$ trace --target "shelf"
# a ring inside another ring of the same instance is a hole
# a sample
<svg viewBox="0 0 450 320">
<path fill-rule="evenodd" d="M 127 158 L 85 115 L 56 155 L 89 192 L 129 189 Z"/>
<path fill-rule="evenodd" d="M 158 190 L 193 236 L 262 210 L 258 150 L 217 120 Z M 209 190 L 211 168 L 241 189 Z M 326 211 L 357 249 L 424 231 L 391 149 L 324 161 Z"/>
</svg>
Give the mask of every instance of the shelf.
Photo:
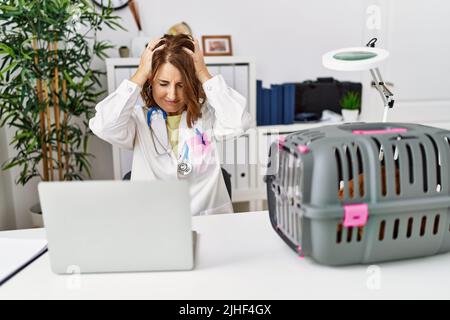
<svg viewBox="0 0 450 320">
<path fill-rule="evenodd" d="M 211 57 L 207 56 L 204 57 L 206 65 L 213 65 L 217 64 L 220 65 L 228 64 L 226 65 L 239 64 L 248 64 L 252 65 L 254 60 L 252 57 L 232 56 L 217 56 Z M 132 66 L 134 67 L 139 65 L 140 61 L 140 57 L 131 57 L 127 58 L 109 58 L 105 60 L 107 64 L 114 66 Z"/>
</svg>

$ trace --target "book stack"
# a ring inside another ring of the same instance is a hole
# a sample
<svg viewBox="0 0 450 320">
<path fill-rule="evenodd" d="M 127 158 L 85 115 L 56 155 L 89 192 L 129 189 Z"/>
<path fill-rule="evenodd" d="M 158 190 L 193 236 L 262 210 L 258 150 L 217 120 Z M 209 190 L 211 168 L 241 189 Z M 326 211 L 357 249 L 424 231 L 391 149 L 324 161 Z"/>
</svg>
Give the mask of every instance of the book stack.
<svg viewBox="0 0 450 320">
<path fill-rule="evenodd" d="M 294 123 L 295 111 L 295 105 L 296 85 L 295 83 L 273 84 L 268 88 L 263 88 L 261 80 L 257 80 L 256 86 L 257 96 L 257 125 L 260 126 L 269 125 L 290 124 Z"/>
</svg>

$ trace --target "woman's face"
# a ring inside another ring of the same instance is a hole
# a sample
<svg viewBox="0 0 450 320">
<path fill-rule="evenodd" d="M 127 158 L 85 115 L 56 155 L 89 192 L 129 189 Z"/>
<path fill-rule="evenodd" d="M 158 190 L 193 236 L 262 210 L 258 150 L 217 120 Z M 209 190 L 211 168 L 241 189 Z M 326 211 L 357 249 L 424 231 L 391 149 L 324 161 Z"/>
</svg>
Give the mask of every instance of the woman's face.
<svg viewBox="0 0 450 320">
<path fill-rule="evenodd" d="M 174 66 L 168 62 L 165 62 L 158 70 L 152 83 L 152 92 L 155 102 L 169 115 L 181 114 L 184 109 L 185 105 L 184 91 L 182 79 L 180 71 Z"/>
</svg>

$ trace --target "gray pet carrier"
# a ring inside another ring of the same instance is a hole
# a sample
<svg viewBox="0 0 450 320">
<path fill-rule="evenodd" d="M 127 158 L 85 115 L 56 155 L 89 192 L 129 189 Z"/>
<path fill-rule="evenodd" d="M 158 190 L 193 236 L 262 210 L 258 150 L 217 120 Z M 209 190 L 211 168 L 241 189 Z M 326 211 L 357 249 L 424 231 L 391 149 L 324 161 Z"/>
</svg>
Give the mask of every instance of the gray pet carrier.
<svg viewBox="0 0 450 320">
<path fill-rule="evenodd" d="M 449 182 L 450 146 L 450 131 L 420 125 L 395 123 L 358 123 L 328 126 L 293 133 L 271 145 L 266 180 L 271 223 L 282 239 L 300 255 L 309 256 L 320 263 L 328 265 L 340 265 L 360 263 L 371 263 L 424 256 L 450 251 L 450 220 L 449 216 L 450 198 Z"/>
</svg>

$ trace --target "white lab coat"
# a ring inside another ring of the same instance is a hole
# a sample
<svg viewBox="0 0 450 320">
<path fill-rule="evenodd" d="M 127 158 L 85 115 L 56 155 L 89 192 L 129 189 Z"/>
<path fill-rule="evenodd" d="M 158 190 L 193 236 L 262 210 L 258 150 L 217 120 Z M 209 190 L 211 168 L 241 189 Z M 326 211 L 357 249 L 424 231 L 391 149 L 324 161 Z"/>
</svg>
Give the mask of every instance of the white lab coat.
<svg viewBox="0 0 450 320">
<path fill-rule="evenodd" d="M 205 133 L 208 138 L 209 146 L 205 152 L 191 152 L 190 159 L 193 166 L 193 172 L 186 179 L 190 184 L 191 209 L 192 215 L 201 215 L 233 212 L 230 199 L 221 173 L 219 157 L 216 147 L 216 140 L 228 139 L 242 134 L 248 129 L 251 119 L 250 115 L 246 110 L 246 99 L 237 92 L 228 86 L 220 74 L 202 84 L 208 100 L 202 107 L 202 115 L 192 128 L 188 128 L 186 120 L 186 111 L 182 115 L 179 131 L 178 156 L 171 152 L 167 154 L 157 155 L 146 119 L 146 111 L 143 106 L 136 106 L 142 88 L 130 81 L 124 80 L 117 89 L 96 106 L 96 114 L 89 122 L 90 129 L 100 138 L 121 148 L 132 149 L 133 153 L 132 173 L 131 180 L 159 180 L 178 179 L 177 166 L 185 142 L 194 140 L 198 130 Z M 173 195 L 175 201 L 177 195 Z M 159 136 L 159 132 L 154 133 Z"/>
</svg>

